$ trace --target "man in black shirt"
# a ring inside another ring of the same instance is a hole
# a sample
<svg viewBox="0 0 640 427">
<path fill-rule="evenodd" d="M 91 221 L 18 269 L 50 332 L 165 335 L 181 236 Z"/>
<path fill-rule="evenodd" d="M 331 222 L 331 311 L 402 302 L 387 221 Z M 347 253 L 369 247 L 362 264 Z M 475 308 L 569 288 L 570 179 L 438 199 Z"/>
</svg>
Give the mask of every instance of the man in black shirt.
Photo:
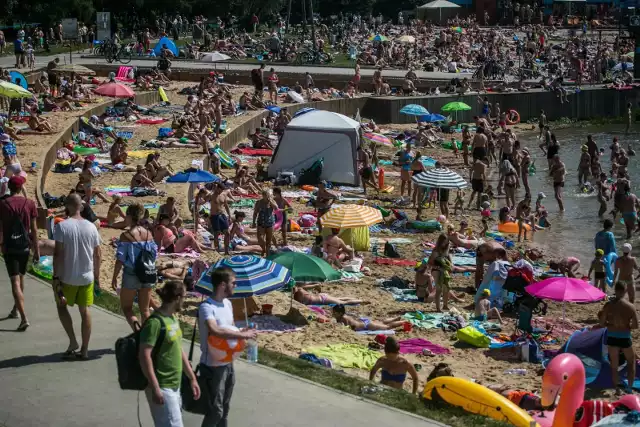
<svg viewBox="0 0 640 427">
<path fill-rule="evenodd" d="M 257 93 L 261 93 L 262 92 L 264 87 L 263 76 L 263 71 L 265 67 L 265 63 L 262 63 L 259 68 L 251 70 L 251 79 Z"/>
</svg>

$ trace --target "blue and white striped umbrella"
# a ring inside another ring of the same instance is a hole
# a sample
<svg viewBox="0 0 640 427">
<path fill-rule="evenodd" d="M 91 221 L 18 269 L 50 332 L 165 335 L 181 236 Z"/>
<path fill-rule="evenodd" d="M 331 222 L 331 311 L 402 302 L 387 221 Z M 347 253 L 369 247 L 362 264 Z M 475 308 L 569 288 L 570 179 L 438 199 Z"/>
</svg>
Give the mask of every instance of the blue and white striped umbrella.
<svg viewBox="0 0 640 427">
<path fill-rule="evenodd" d="M 400 110 L 400 113 L 409 115 L 420 116 L 426 115 L 430 114 L 428 110 L 424 107 L 420 105 L 414 104 L 410 104 L 405 106 Z"/>
<path fill-rule="evenodd" d="M 427 187 L 441 189 L 448 189 L 452 190 L 467 187 L 468 185 L 462 177 L 457 173 L 446 168 L 434 168 L 421 172 L 411 178 L 416 185 L 423 187 Z"/>
<path fill-rule="evenodd" d="M 290 281 L 291 277 L 290 271 L 281 265 L 266 259 L 252 255 L 237 255 L 232 257 L 223 259 L 211 267 L 200 279 L 195 287 L 197 292 L 210 296 L 213 292 L 213 286 L 211 282 L 211 272 L 217 268 L 222 267 L 227 267 L 233 270 L 236 275 L 236 286 L 232 298 L 244 298 L 256 295 L 262 295 L 281 288 Z"/>
</svg>

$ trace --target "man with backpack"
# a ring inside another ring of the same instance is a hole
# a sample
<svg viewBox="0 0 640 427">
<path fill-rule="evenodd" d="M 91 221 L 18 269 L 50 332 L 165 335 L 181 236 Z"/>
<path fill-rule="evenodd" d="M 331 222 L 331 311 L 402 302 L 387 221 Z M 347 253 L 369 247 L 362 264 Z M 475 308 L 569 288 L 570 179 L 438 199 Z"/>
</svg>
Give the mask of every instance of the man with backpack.
<svg viewBox="0 0 640 427">
<path fill-rule="evenodd" d="M 10 279 L 14 301 L 14 306 L 7 318 L 17 318 L 19 313 L 21 321 L 17 331 L 24 331 L 30 326 L 26 314 L 24 304 L 24 278 L 27 268 L 30 246 L 33 251 L 33 260 L 39 260 L 38 233 L 36 221 L 37 211 L 35 202 L 20 195 L 25 181 L 24 177 L 12 176 L 8 182 L 9 196 L 0 201 L 0 221 L 3 238 L 2 251 L 8 275 Z"/>
<path fill-rule="evenodd" d="M 201 345 L 200 374 L 204 379 L 205 388 L 204 393 L 208 398 L 206 413 L 202 423 L 202 427 L 218 427 L 227 426 L 227 420 L 235 379 L 233 360 L 244 350 L 244 340 L 256 338 L 256 330 L 240 331 L 234 324 L 232 304 L 228 298 L 232 296 L 236 281 L 235 274 L 230 268 L 216 268 L 211 274 L 211 281 L 213 288 L 213 295 L 200 305 L 198 312 Z"/>
<path fill-rule="evenodd" d="M 71 194 L 66 198 L 65 202 L 68 218 L 56 225 L 54 232 L 55 246 L 53 260 L 53 284 L 59 318 L 70 340 L 69 346 L 63 355 L 63 359 L 77 359 L 84 360 L 88 359 L 88 345 L 91 333 L 91 319 L 88 307 L 93 304 L 94 294 L 94 283 L 100 278 L 101 256 L 101 239 L 96 226 L 80 216 L 83 207 L 82 200 L 77 194 Z M 68 306 L 78 305 L 82 321 L 81 326 L 82 348 L 78 344 Z"/>
<path fill-rule="evenodd" d="M 194 399 L 200 399 L 200 390 L 197 379 L 182 348 L 182 333 L 179 321 L 174 314 L 180 312 L 186 295 L 186 290 L 182 282 L 176 281 L 168 281 L 162 288 L 157 290 L 162 302 L 161 307 L 155 311 L 143 325 L 140 335 L 140 348 L 138 358 L 143 372 L 148 381 L 146 393 L 155 427 L 183 427 L 180 389 L 183 369 L 189 379 Z"/>
</svg>

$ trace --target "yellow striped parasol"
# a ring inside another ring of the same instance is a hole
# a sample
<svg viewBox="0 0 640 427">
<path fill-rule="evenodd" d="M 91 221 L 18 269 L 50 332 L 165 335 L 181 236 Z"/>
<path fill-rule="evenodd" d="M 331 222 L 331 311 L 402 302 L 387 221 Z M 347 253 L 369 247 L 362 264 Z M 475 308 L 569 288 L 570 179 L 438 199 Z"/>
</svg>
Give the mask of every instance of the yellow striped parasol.
<svg viewBox="0 0 640 427">
<path fill-rule="evenodd" d="M 337 228 L 342 229 L 363 227 L 373 225 L 383 221 L 381 212 L 377 209 L 366 206 L 349 204 L 347 205 L 341 205 L 334 207 L 321 217 L 322 226 L 329 228 Z"/>
</svg>

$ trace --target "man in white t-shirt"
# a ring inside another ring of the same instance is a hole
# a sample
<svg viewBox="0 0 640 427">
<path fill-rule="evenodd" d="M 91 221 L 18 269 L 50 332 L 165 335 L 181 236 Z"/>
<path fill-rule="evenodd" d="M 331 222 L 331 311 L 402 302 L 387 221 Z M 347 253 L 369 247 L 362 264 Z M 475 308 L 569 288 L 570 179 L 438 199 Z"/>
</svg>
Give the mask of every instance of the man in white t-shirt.
<svg viewBox="0 0 640 427">
<path fill-rule="evenodd" d="M 59 318 L 70 340 L 69 346 L 62 357 L 66 359 L 88 359 L 88 345 L 91 333 L 91 319 L 88 307 L 93 304 L 94 292 L 94 283 L 99 279 L 101 261 L 100 236 L 94 224 L 82 218 L 81 214 L 82 206 L 82 199 L 76 194 L 72 194 L 66 198 L 67 219 L 57 224 L 54 231 L 55 246 L 53 261 L 53 283 Z M 82 321 L 81 327 L 82 341 L 82 348 L 78 344 L 68 306 L 78 305 Z"/>
<path fill-rule="evenodd" d="M 235 273 L 230 268 L 218 268 L 211 273 L 211 282 L 213 286 L 213 295 L 200 305 L 198 317 L 201 334 L 201 349 L 200 372 L 205 381 L 206 393 L 202 394 L 208 397 L 207 410 L 201 427 L 213 427 L 226 426 L 235 379 L 233 360 L 243 351 L 245 339 L 253 339 L 257 336 L 255 330 L 240 331 L 234 324 L 232 305 L 228 299 L 233 293 L 236 281 Z"/>
</svg>

